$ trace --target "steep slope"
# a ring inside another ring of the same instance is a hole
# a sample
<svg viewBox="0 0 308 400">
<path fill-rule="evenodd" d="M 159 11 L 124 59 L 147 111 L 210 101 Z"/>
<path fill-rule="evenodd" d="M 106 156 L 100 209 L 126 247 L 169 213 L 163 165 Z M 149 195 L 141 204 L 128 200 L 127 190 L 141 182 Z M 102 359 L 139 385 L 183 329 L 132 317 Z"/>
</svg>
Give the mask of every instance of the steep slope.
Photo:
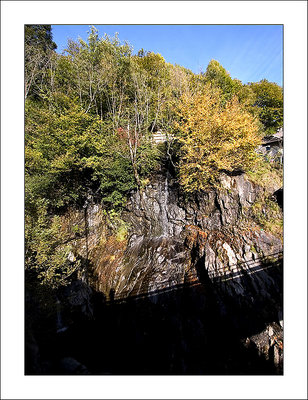
<svg viewBox="0 0 308 400">
<path fill-rule="evenodd" d="M 235 176 L 221 175 L 221 187 L 191 196 L 186 196 L 168 171 L 156 176 L 143 190 L 132 192 L 120 219 L 110 219 L 101 206 L 88 199 L 87 205 L 82 211 L 72 210 L 63 216 L 63 236 L 72 246 L 70 261 L 81 259 L 84 269 L 81 278 L 57 294 L 61 302 L 63 324 L 56 335 L 60 344 L 50 368 L 53 373 L 79 373 L 80 368 L 88 373 L 143 374 L 276 374 L 282 372 L 282 241 L 254 223 L 252 206 L 262 194 L 262 189 L 249 181 L 242 173 Z"/>
<path fill-rule="evenodd" d="M 267 280 L 264 266 L 276 260 L 282 250 L 281 240 L 265 231 L 253 221 L 251 214 L 251 208 L 262 190 L 246 179 L 244 175 L 232 176 L 222 175 L 221 180 L 222 187 L 188 197 L 181 190 L 169 174 L 159 176 L 142 190 L 133 192 L 122 215 L 128 234 L 126 238 L 119 239 L 114 235 L 107 234 L 104 224 L 103 212 L 99 205 L 89 205 L 87 213 L 87 237 L 75 238 L 76 248 L 76 256 L 81 255 L 85 258 L 87 249 L 87 256 L 95 288 L 104 292 L 107 297 L 111 289 L 114 293 L 115 298 L 145 293 L 194 280 L 204 280 L 206 276 L 213 281 L 224 279 L 230 280 L 229 291 L 245 294 L 238 284 L 232 288 L 233 278 L 240 280 L 251 275 L 251 283 L 257 291 L 259 275 L 263 280 L 263 292 L 271 282 Z M 258 279 L 253 273 L 258 270 Z"/>
</svg>

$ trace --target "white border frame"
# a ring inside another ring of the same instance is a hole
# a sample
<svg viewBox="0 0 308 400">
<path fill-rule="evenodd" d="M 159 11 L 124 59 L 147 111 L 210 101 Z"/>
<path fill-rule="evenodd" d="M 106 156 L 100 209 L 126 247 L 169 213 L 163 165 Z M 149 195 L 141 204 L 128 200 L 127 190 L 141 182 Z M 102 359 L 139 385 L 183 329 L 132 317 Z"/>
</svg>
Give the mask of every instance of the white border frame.
<svg viewBox="0 0 308 400">
<path fill-rule="evenodd" d="M 307 170 L 306 165 L 307 153 L 307 3 L 303 1 L 237 1 L 210 2 L 206 1 L 123 1 L 119 2 L 99 1 L 61 1 L 55 2 L 33 1 L 2 1 L 1 6 L 1 97 L 2 113 L 1 126 L 2 138 L 1 161 L 2 214 L 1 295 L 2 396 L 6 399 L 56 399 L 149 398 L 242 399 L 246 398 L 257 399 L 305 399 L 307 394 L 307 282 L 306 224 L 307 218 L 306 198 Z M 231 376 L 177 377 L 101 376 L 80 377 L 54 376 L 24 376 L 23 356 L 24 352 L 23 263 L 23 197 L 24 133 L 23 68 L 23 44 L 24 24 L 87 24 L 92 23 L 124 24 L 149 23 L 173 24 L 284 24 L 284 55 L 285 123 L 284 128 L 285 158 L 285 292 L 285 376 Z"/>
</svg>

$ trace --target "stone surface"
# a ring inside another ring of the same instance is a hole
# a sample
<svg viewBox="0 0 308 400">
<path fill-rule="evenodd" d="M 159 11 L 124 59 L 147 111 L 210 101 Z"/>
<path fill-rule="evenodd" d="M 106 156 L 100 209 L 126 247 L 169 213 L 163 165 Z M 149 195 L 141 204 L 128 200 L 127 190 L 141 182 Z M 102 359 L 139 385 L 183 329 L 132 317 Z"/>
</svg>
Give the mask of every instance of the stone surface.
<svg viewBox="0 0 308 400">
<path fill-rule="evenodd" d="M 107 298 L 110 290 L 115 290 L 115 297 L 141 293 L 183 283 L 187 277 L 194 280 L 206 275 L 212 280 L 235 278 L 240 282 L 242 278 L 251 275 L 251 285 L 258 291 L 263 280 L 262 294 L 266 292 L 267 286 L 271 287 L 272 282 L 265 270 L 282 249 L 281 241 L 255 224 L 250 217 L 250 208 L 261 189 L 246 179 L 244 174 L 233 176 L 221 174 L 221 189 L 215 189 L 189 196 L 185 195 L 174 179 L 167 173 L 157 176 L 151 183 L 141 190 L 132 192 L 122 216 L 129 228 L 127 240 L 120 241 L 113 237 L 101 206 L 90 202 L 83 212 L 71 211 L 65 216 L 66 234 L 73 248 L 68 257 L 71 261 L 81 258 L 93 275 L 92 282 L 97 290 L 104 292 Z M 72 226 L 77 226 L 80 233 L 68 232 Z M 240 290 L 240 283 L 233 287 L 237 294 Z M 253 276 L 255 270 L 259 270 L 258 278 Z M 232 282 L 229 282 L 229 291 L 232 290 Z"/>
<path fill-rule="evenodd" d="M 74 245 L 70 258 L 81 259 L 86 266 L 88 281 L 94 290 L 102 293 L 106 300 L 115 303 L 146 296 L 153 307 L 163 307 L 162 301 L 172 304 L 166 318 L 171 320 L 173 311 L 180 342 L 176 346 L 184 352 L 188 342 L 186 330 L 190 332 L 189 340 L 195 337 L 197 330 L 201 336 L 196 338 L 196 342 L 211 341 L 215 324 L 214 315 L 218 315 L 219 322 L 237 337 L 246 334 L 243 338 L 247 351 L 255 352 L 273 363 L 278 370 L 282 372 L 282 321 L 282 291 L 281 255 L 282 245 L 280 240 L 254 223 L 250 214 L 250 209 L 261 190 L 242 174 L 234 176 L 221 175 L 221 189 L 215 189 L 189 196 L 184 194 L 174 179 L 167 173 L 155 177 L 152 182 L 140 191 L 133 191 L 121 216 L 128 228 L 127 238 L 119 240 L 107 220 L 101 206 L 90 202 L 85 212 L 72 211 L 65 216 L 66 226 L 83 226 L 79 235 L 70 233 L 68 238 Z M 200 284 L 204 289 L 192 291 L 188 302 L 190 309 L 186 316 L 187 322 L 181 322 L 178 309 L 182 303 L 182 294 L 178 299 L 173 292 Z M 82 286 L 70 289 L 67 301 L 74 306 L 89 307 L 90 295 Z M 205 322 L 204 317 L 190 316 L 194 307 L 202 314 L 209 313 L 211 320 Z M 177 369 L 182 362 L 181 372 L 187 370 L 187 356 L 184 361 L 173 361 Z M 220 369 L 228 371 L 235 362 L 223 360 Z M 134 340 L 144 341 L 135 332 Z M 209 304 L 215 304 L 214 309 L 209 311 Z M 173 293 L 172 302 L 168 296 L 169 291 Z M 205 288 L 211 288 L 208 295 Z M 218 351 L 223 355 L 223 347 Z M 265 324 L 270 327 L 262 330 Z M 273 322 L 277 323 L 273 329 Z"/>
</svg>

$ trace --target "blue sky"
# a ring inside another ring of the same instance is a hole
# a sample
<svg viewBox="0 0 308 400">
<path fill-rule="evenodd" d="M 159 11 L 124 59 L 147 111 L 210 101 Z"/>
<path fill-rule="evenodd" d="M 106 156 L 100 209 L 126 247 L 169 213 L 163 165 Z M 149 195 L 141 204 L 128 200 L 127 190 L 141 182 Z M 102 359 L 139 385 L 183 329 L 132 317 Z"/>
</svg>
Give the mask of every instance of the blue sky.
<svg viewBox="0 0 308 400">
<path fill-rule="evenodd" d="M 99 32 L 100 37 L 106 33 L 111 36 L 118 32 L 120 41 L 128 41 L 136 54 L 140 48 L 162 54 L 167 62 L 181 65 L 197 73 L 205 70 L 210 60 L 215 58 L 229 72 L 232 78 L 240 79 L 243 83 L 256 82 L 264 78 L 282 85 L 283 67 L 283 25 L 95 25 Z M 86 40 L 90 25 L 52 25 L 53 38 L 58 46 L 57 52 L 61 53 L 65 49 L 68 38 L 75 40 L 79 37 Z"/>
</svg>

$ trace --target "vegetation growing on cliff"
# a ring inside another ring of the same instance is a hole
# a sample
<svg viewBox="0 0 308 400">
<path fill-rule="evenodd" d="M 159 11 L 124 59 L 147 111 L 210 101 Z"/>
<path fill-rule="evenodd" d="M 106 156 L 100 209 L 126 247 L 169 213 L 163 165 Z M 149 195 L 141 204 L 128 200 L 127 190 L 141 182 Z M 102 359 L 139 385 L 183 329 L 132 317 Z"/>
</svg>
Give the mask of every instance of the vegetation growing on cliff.
<svg viewBox="0 0 308 400">
<path fill-rule="evenodd" d="M 159 130 L 171 135 L 172 140 L 168 142 L 168 154 L 178 179 L 186 191 L 199 190 L 214 182 L 220 171 L 253 170 L 258 159 L 254 150 L 260 142 L 260 137 L 282 125 L 282 90 L 278 85 L 265 81 L 244 85 L 239 80 L 233 79 L 217 61 L 211 60 L 205 74 L 194 74 L 185 68 L 167 63 L 161 55 L 141 49 L 136 56 L 130 45 L 117 37 L 99 36 L 97 30 L 92 27 L 87 40 L 69 41 L 63 55 L 56 54 L 50 26 L 46 25 L 30 25 L 25 27 L 25 150 L 26 266 L 37 270 L 43 282 L 53 285 L 63 281 L 73 273 L 73 266 L 66 261 L 69 248 L 61 246 L 55 216 L 70 206 L 83 207 L 89 196 L 98 197 L 108 211 L 121 209 L 130 190 L 144 185 L 155 171 L 161 169 L 161 161 L 165 154 L 152 140 L 153 133 Z M 125 237 L 124 231 L 118 235 Z"/>
<path fill-rule="evenodd" d="M 261 138 L 257 123 L 253 117 L 243 108 L 235 97 L 231 97 L 227 102 L 222 103 L 223 94 L 222 90 L 211 90 L 206 85 L 203 93 L 198 93 L 191 96 L 187 95 L 182 96 L 179 108 L 179 122 L 175 126 L 181 146 L 181 154 L 179 166 L 179 172 L 180 182 L 187 191 L 194 191 L 206 188 L 209 184 L 213 184 L 221 171 L 249 170 L 253 167 L 257 159 L 257 155 L 255 151 L 256 146 L 260 144 Z"/>
<path fill-rule="evenodd" d="M 256 223 L 263 228 L 283 240 L 283 225 L 282 210 L 275 200 L 273 194 L 277 189 L 283 187 L 283 171 L 281 166 L 271 164 L 263 160 L 258 162 L 253 170 L 247 172 L 247 176 L 250 181 L 258 185 L 262 189 L 259 194 L 256 201 L 254 203 L 251 208 L 252 216 Z"/>
</svg>

